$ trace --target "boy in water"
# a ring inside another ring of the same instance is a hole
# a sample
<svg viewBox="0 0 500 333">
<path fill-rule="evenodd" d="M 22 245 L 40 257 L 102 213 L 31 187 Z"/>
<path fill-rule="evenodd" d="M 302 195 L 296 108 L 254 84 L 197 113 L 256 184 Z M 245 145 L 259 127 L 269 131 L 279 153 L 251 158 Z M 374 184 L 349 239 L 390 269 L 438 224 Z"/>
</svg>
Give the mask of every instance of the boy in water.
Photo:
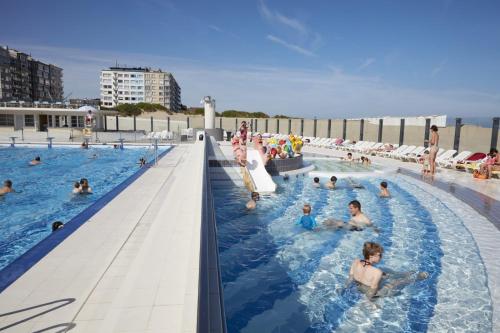
<svg viewBox="0 0 500 333">
<path fill-rule="evenodd" d="M 0 187 L 0 195 L 5 195 L 3 194 L 14 192 L 14 189 L 12 187 L 13 184 L 11 180 L 6 180 L 4 181 L 4 185 L 1 189 Z"/>
<path fill-rule="evenodd" d="M 328 182 L 326 183 L 326 187 L 329 189 L 334 189 L 336 185 L 337 177 L 333 176 L 332 176 Z"/>
<path fill-rule="evenodd" d="M 252 192 L 251 195 L 251 199 L 248 203 L 247 201 L 246 207 L 248 210 L 252 210 L 256 208 L 256 201 L 260 200 L 260 196 L 258 192 Z"/>
<path fill-rule="evenodd" d="M 349 161 L 353 161 L 353 157 L 352 153 L 348 153 L 347 156 L 348 157 L 343 157 L 342 160 Z"/>
<path fill-rule="evenodd" d="M 89 185 L 88 180 L 85 178 L 83 178 L 80 180 L 81 190 L 79 193 L 87 194 L 91 194 L 92 193 L 92 189 Z"/>
<path fill-rule="evenodd" d="M 312 209 L 310 205 L 308 204 L 304 204 L 303 209 L 303 213 L 304 215 L 297 221 L 297 225 L 301 225 L 304 228 L 308 230 L 313 230 L 317 225 L 317 224 L 314 218 L 310 214 Z"/>
<path fill-rule="evenodd" d="M 383 198 L 388 197 L 390 197 L 390 194 L 388 190 L 388 186 L 387 182 L 384 181 L 380 183 L 380 191 L 379 196 Z"/>
<path fill-rule="evenodd" d="M 365 242 L 363 248 L 363 255 L 364 259 L 355 259 L 352 264 L 350 270 L 348 283 L 355 280 L 359 285 L 361 290 L 370 298 L 388 296 L 394 294 L 394 289 L 428 277 L 428 272 L 422 272 L 418 273 L 412 272 L 398 274 L 387 274 L 378 268 L 374 267 L 374 265 L 380 262 L 382 258 L 383 250 L 382 246 L 373 242 Z M 387 279 L 387 283 L 383 286 L 381 286 L 382 279 Z M 395 279 L 395 275 L 399 275 L 399 277 Z"/>
</svg>

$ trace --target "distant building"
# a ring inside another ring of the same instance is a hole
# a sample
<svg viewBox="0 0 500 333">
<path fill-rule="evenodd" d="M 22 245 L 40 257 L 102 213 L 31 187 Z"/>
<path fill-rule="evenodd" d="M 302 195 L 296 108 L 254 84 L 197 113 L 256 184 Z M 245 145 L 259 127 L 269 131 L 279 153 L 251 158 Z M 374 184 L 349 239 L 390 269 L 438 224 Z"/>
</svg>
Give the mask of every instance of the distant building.
<svg viewBox="0 0 500 333">
<path fill-rule="evenodd" d="M 44 102 L 62 102 L 63 96 L 62 69 L 52 64 L 47 64 L 32 58 L 32 56 L 15 50 L 0 46 L 0 101 L 16 101 L 33 102 L 37 101 Z"/>
<path fill-rule="evenodd" d="M 84 98 L 71 98 L 73 99 L 69 99 L 69 104 L 72 105 L 78 105 L 82 106 L 85 105 L 92 106 L 98 108 L 100 105 L 100 99 L 96 98 L 92 99 Z"/>
<path fill-rule="evenodd" d="M 101 98 L 102 106 L 107 107 L 113 107 L 122 104 L 134 104 L 142 102 L 160 104 L 172 111 L 176 112 L 180 111 L 181 101 L 181 90 L 172 74 L 158 70 L 152 70 L 149 68 L 134 68 L 113 67 L 101 71 L 100 82 Z"/>
</svg>

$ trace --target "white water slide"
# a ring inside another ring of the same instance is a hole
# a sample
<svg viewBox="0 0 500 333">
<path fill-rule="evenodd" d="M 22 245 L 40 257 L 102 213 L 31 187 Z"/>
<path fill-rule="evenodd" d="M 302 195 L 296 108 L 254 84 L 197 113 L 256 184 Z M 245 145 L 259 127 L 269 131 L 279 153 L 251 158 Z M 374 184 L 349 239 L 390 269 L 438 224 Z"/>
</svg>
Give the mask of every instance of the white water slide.
<svg viewBox="0 0 500 333">
<path fill-rule="evenodd" d="M 254 149 L 247 149 L 247 168 L 250 174 L 253 181 L 255 187 L 255 191 L 262 193 L 271 192 L 275 192 L 276 188 L 276 185 L 269 174 L 266 170 L 264 164 L 258 151 Z"/>
</svg>

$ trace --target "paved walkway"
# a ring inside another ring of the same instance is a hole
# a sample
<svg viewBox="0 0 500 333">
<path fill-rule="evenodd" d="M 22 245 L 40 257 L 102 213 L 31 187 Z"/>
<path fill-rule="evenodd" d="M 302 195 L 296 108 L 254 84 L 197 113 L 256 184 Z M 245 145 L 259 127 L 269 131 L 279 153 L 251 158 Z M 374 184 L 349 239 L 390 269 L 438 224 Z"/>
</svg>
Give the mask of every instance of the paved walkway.
<svg viewBox="0 0 500 333">
<path fill-rule="evenodd" d="M 159 165 L 150 169 L 2 293 L 0 299 L 0 331 L 15 332 L 55 331 L 90 332 L 195 332 L 197 313 L 201 208 L 202 160 L 204 156 L 204 146 L 201 141 L 191 145 L 179 145 L 159 161 Z"/>
</svg>

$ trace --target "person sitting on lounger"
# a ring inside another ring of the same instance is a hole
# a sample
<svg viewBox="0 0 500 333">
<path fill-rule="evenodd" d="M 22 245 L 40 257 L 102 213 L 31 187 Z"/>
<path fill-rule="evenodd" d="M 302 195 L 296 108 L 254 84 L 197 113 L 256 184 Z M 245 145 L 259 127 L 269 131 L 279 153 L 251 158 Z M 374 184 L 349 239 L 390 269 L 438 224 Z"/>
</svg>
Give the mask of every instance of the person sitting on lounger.
<svg viewBox="0 0 500 333">
<path fill-rule="evenodd" d="M 491 148 L 486 161 L 480 165 L 480 174 L 485 175 L 486 180 L 487 179 L 491 178 L 493 170 L 494 171 L 500 171 L 500 157 L 498 154 L 498 150 L 494 148 Z"/>
<path fill-rule="evenodd" d="M 366 294 L 368 298 L 392 296 L 403 287 L 412 283 L 418 280 L 426 279 L 429 275 L 427 272 L 385 273 L 380 269 L 374 266 L 381 261 L 383 253 L 383 247 L 377 243 L 371 242 L 365 242 L 363 246 L 363 259 L 355 259 L 352 263 L 349 273 L 348 285 L 354 281 L 358 284 L 360 290 Z"/>
</svg>

